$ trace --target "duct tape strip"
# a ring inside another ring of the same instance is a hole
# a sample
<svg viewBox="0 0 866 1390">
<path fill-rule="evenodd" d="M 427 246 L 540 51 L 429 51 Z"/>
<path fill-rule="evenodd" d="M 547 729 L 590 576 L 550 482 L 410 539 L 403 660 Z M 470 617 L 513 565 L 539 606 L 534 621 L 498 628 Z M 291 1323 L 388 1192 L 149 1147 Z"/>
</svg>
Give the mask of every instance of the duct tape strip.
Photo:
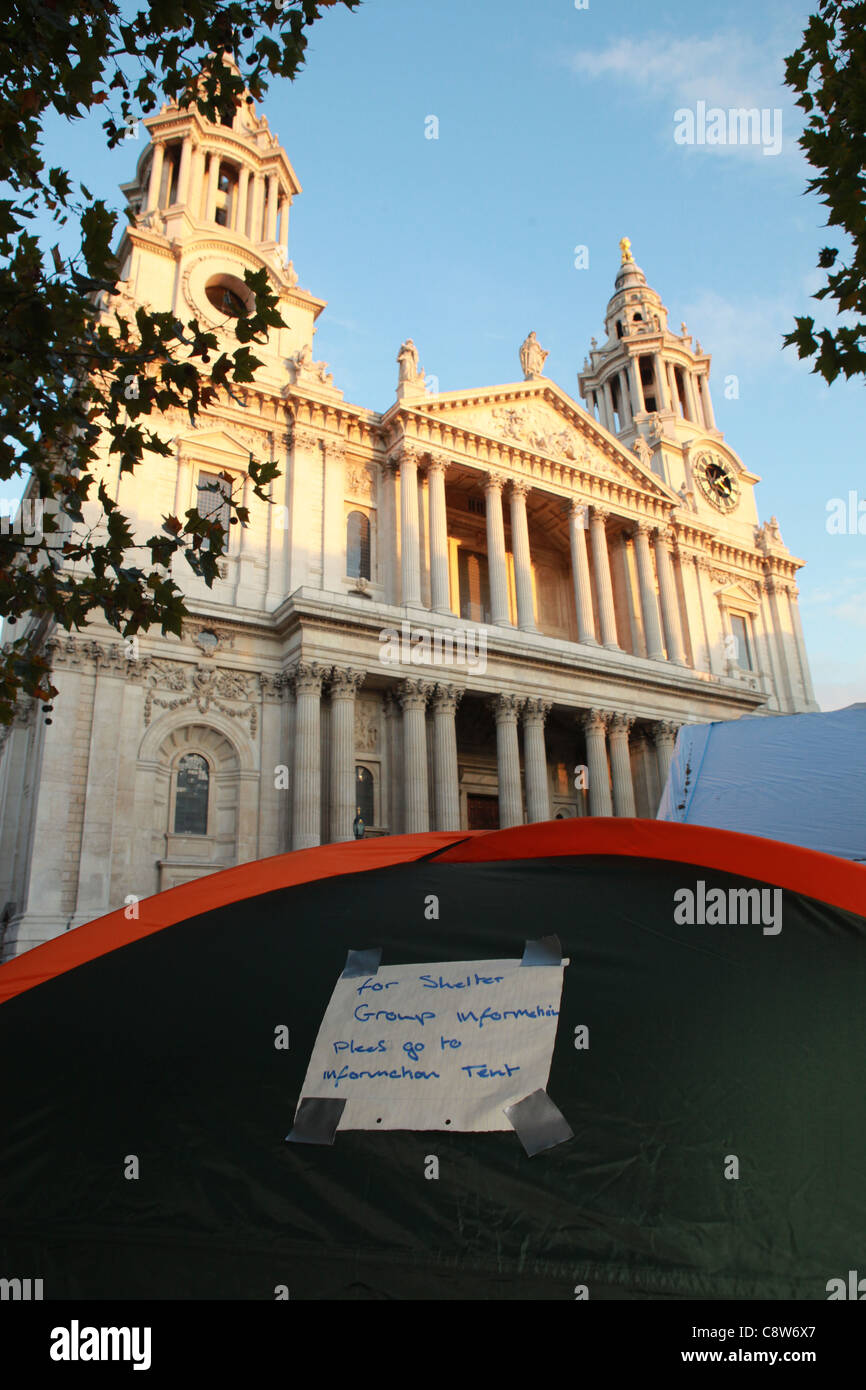
<svg viewBox="0 0 866 1390">
<path fill-rule="evenodd" d="M 353 978 L 377 973 L 382 957 L 382 947 L 363 950 L 348 950 L 346 962 L 341 978 Z"/>
<path fill-rule="evenodd" d="M 574 1137 L 572 1129 L 563 1115 L 544 1090 L 538 1089 L 519 1101 L 504 1108 L 504 1112 L 515 1130 L 528 1156 L 531 1157 Z"/>
<path fill-rule="evenodd" d="M 537 940 L 527 940 L 521 962 L 521 967 L 554 966 L 562 965 L 562 952 L 561 943 L 557 935 L 553 934 Z"/>
<path fill-rule="evenodd" d="M 286 1137 L 286 1142 L 290 1142 L 325 1145 L 333 1145 L 336 1133 L 346 1102 L 346 1098 L 319 1098 L 311 1097 L 300 1100 L 292 1131 Z"/>
</svg>

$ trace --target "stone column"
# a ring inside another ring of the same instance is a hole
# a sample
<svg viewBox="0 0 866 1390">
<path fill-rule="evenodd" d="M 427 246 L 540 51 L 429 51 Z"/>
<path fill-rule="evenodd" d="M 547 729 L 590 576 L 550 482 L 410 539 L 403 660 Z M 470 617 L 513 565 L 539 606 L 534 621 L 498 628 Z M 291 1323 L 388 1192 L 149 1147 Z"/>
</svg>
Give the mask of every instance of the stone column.
<svg viewBox="0 0 866 1390">
<path fill-rule="evenodd" d="M 634 722 L 633 718 L 621 713 L 613 714 L 610 723 L 610 750 L 613 791 L 614 814 L 618 816 L 635 817 L 635 805 L 628 736 Z"/>
<path fill-rule="evenodd" d="M 705 424 L 708 429 L 716 429 L 716 423 L 711 398 L 708 377 L 708 371 L 701 373 L 699 378 L 701 397 L 705 419 Z"/>
<path fill-rule="evenodd" d="M 252 211 L 250 226 L 250 239 L 255 242 L 264 240 L 263 233 L 264 177 L 263 172 L 256 172 L 254 176 Z"/>
<path fill-rule="evenodd" d="M 531 562 L 526 505 L 526 497 L 531 488 L 523 480 L 514 480 L 511 486 L 511 523 L 515 570 L 515 581 L 519 629 L 523 631 L 536 632 L 532 583 Z"/>
<path fill-rule="evenodd" d="M 215 222 L 216 202 L 220 165 L 220 158 L 215 152 L 211 152 L 209 158 L 208 171 L 207 198 L 205 212 L 205 220 L 209 222 Z"/>
<path fill-rule="evenodd" d="M 616 423 L 613 406 L 612 394 L 609 381 L 602 384 L 601 395 L 605 427 L 612 433 L 616 433 Z"/>
<path fill-rule="evenodd" d="M 632 410 L 628 374 L 626 370 L 623 370 L 618 373 L 618 380 L 620 396 L 622 407 L 622 421 L 624 429 L 630 427 L 633 422 L 633 414 Z"/>
<path fill-rule="evenodd" d="M 569 506 L 569 530 L 573 580 L 578 630 L 578 641 L 588 645 L 598 645 L 595 629 L 588 557 L 586 543 L 586 529 L 588 510 L 584 504 L 573 502 Z"/>
<path fill-rule="evenodd" d="M 632 391 L 633 409 L 634 414 L 645 411 L 645 405 L 638 361 L 635 356 L 629 355 L 628 360 L 628 368 Z"/>
<path fill-rule="evenodd" d="M 398 526 L 397 483 L 398 465 L 395 459 L 387 459 L 383 465 L 382 478 L 383 499 L 382 516 L 382 572 L 386 604 L 396 605 L 400 602 L 398 577 L 400 570 Z"/>
<path fill-rule="evenodd" d="M 492 472 L 487 475 L 485 483 L 488 563 L 492 623 L 496 625 L 510 625 L 504 527 L 502 507 L 502 491 L 504 480 L 502 475 Z"/>
<path fill-rule="evenodd" d="M 769 598 L 769 606 L 772 622 L 772 640 L 775 648 L 780 679 L 777 694 L 782 712 L 790 712 L 794 709 L 793 689 L 785 645 L 785 637 L 781 610 L 780 599 L 785 590 L 785 582 L 780 576 L 770 575 L 765 578 L 764 585 Z"/>
<path fill-rule="evenodd" d="M 402 682 L 396 691 L 403 713 L 404 757 L 404 813 L 406 834 L 429 831 L 429 810 L 426 717 L 427 701 L 434 688 L 431 683 L 410 679 Z"/>
<path fill-rule="evenodd" d="M 437 455 L 432 458 L 428 468 L 431 593 L 431 606 L 434 611 L 442 613 L 451 613 L 445 483 L 447 461 L 445 457 Z"/>
<path fill-rule="evenodd" d="M 656 378 L 658 402 L 657 410 L 666 410 L 670 408 L 670 403 L 666 378 L 665 365 L 660 353 L 653 353 L 654 373 Z"/>
<path fill-rule="evenodd" d="M 675 367 L 673 363 L 668 363 L 667 366 L 671 403 L 674 413 L 679 417 L 680 413 L 679 400 L 679 394 L 675 372 Z"/>
<path fill-rule="evenodd" d="M 293 821 L 292 826 L 292 850 L 317 846 L 320 842 L 321 828 L 320 705 L 323 680 L 328 669 L 317 663 L 300 662 L 292 673 L 296 700 L 292 794 Z"/>
<path fill-rule="evenodd" d="M 268 176 L 267 219 L 265 242 L 276 242 L 277 236 L 278 193 L 279 189 L 278 177 L 274 172 Z"/>
<path fill-rule="evenodd" d="M 157 207 L 164 162 L 164 144 L 160 142 L 154 144 L 148 188 L 146 211 L 152 211 Z"/>
<path fill-rule="evenodd" d="M 610 716 L 602 710 L 592 709 L 579 716 L 586 738 L 589 801 L 589 815 L 608 817 L 613 814 L 611 798 L 610 783 L 606 745 L 606 728 Z"/>
<path fill-rule="evenodd" d="M 801 671 L 804 694 L 807 702 L 814 709 L 818 708 L 813 687 L 798 602 L 798 590 L 794 583 L 787 590 L 793 630 L 799 665 Z"/>
<path fill-rule="evenodd" d="M 434 729 L 434 801 L 436 829 L 444 831 L 460 830 L 460 817 L 456 731 L 455 719 L 457 706 L 464 692 L 462 688 L 437 684 L 432 701 Z"/>
<path fill-rule="evenodd" d="M 496 721 L 499 819 L 500 829 L 523 824 L 523 805 L 521 785 L 517 725 L 518 714 L 522 706 L 522 700 L 512 694 L 502 694 L 490 703 Z"/>
<path fill-rule="evenodd" d="M 660 527 L 655 530 L 655 551 L 666 645 L 669 659 L 680 665 L 686 665 L 685 650 L 682 635 L 679 606 L 670 547 L 673 532 L 668 528 Z"/>
<path fill-rule="evenodd" d="M 189 186 L 187 194 L 187 203 L 190 214 L 195 220 L 199 220 L 203 217 L 202 208 L 206 161 L 205 154 L 194 141 L 191 160 Z"/>
<path fill-rule="evenodd" d="M 606 522 L 609 512 L 603 508 L 593 505 L 590 523 L 590 532 L 599 608 L 602 644 L 607 648 L 613 650 L 621 650 L 617 640 L 616 623 L 609 555 L 607 545 Z"/>
<path fill-rule="evenodd" d="M 237 209 L 235 224 L 235 229 L 242 235 L 246 235 L 246 223 L 249 193 L 250 171 L 245 165 L 240 171 L 238 188 Z"/>
<path fill-rule="evenodd" d="M 658 721 L 653 727 L 653 736 L 655 744 L 660 786 L 662 793 L 666 784 L 669 772 L 677 736 L 680 725 L 671 721 Z"/>
<path fill-rule="evenodd" d="M 546 718 L 552 706 L 550 702 L 537 698 L 530 698 L 524 704 L 522 713 L 524 740 L 524 754 L 527 810 L 527 821 L 531 823 L 550 820 L 551 814 L 544 728 Z"/>
<path fill-rule="evenodd" d="M 401 543 L 402 605 L 421 605 L 420 575 L 419 520 L 418 493 L 418 455 L 411 446 L 404 445 L 400 455 L 401 495 Z"/>
<path fill-rule="evenodd" d="M 703 423 L 694 386 L 693 374 L 690 368 L 685 368 L 683 372 L 686 398 L 686 408 L 689 419 L 699 425 Z"/>
<path fill-rule="evenodd" d="M 287 256 L 289 232 L 289 216 L 290 204 L 287 197 L 282 200 L 282 207 L 280 229 L 280 244 L 284 254 L 284 260 Z"/>
<path fill-rule="evenodd" d="M 642 521 L 636 524 L 633 534 L 641 602 L 647 646 L 647 656 L 651 659 L 663 660 L 665 656 L 662 643 L 659 615 L 652 569 L 649 540 L 650 525 Z"/>
<path fill-rule="evenodd" d="M 329 842 L 341 842 L 353 839 L 353 823 L 356 810 L 355 799 L 355 766 L 354 749 L 355 695 L 365 679 L 365 674 L 354 669 L 334 667 L 331 674 L 330 691 L 331 703 L 329 817 Z"/>
<path fill-rule="evenodd" d="M 189 134 L 184 137 L 182 142 L 178 181 L 177 200 L 178 204 L 187 204 L 189 200 L 189 179 L 193 149 L 192 138 Z"/>
</svg>

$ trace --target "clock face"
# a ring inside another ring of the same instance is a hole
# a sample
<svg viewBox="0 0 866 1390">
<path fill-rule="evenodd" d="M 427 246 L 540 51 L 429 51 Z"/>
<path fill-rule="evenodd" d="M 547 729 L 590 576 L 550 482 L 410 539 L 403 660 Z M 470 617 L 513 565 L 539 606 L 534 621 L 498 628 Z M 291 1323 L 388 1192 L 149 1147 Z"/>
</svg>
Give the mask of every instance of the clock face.
<svg viewBox="0 0 866 1390">
<path fill-rule="evenodd" d="M 714 507 L 723 512 L 732 512 L 738 504 L 740 493 L 739 483 L 731 466 L 716 455 L 705 453 L 698 456 L 695 465 L 695 475 L 699 488 L 704 496 Z"/>
</svg>

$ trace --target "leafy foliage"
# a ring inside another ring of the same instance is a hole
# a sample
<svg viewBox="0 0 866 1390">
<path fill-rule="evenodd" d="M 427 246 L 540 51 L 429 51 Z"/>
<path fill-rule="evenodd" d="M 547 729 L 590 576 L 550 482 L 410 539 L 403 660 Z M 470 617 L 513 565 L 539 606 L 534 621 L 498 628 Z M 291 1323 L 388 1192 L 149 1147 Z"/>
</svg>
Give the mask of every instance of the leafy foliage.
<svg viewBox="0 0 866 1390">
<path fill-rule="evenodd" d="M 866 0 L 820 0 L 819 12 L 809 18 L 801 47 L 786 60 L 786 84 L 799 94 L 797 102 L 810 117 L 799 141 L 811 165 L 820 172 L 807 185 L 808 191 L 818 192 L 830 211 L 826 225 L 840 227 L 850 240 L 851 254 L 845 263 L 838 248 L 822 248 L 817 267 L 830 273 L 813 298 L 835 300 L 838 313 L 858 315 L 856 323 L 844 323 L 833 332 L 826 328 L 816 331 L 813 317 L 795 317 L 796 329 L 785 336 L 784 344 L 797 346 L 799 358 L 814 358 L 813 370 L 831 383 L 842 373 L 846 378 L 866 374 L 866 101 Z"/>
<path fill-rule="evenodd" d="M 20 696 L 49 701 L 56 693 L 44 644 L 53 627 L 80 628 L 96 610 L 125 637 L 154 626 L 179 635 L 186 612 L 181 591 L 166 572 L 175 554 L 183 554 L 194 572 L 212 585 L 226 538 L 219 512 L 166 517 L 161 533 L 137 547 L 129 523 L 98 476 L 97 445 L 107 432 L 120 477 L 171 451 L 147 419 L 171 407 L 183 408 L 194 425 L 200 412 L 238 384 L 251 381 L 260 362 L 250 349 L 281 322 L 266 270 L 246 273 L 251 307 L 233 323 L 238 348 L 218 355 L 218 338 L 193 319 L 183 325 L 170 314 L 137 310 L 133 322 L 117 314 L 110 329 L 103 313 L 117 287 L 119 270 L 111 250 L 117 216 L 61 168 L 45 168 L 41 124 L 52 110 L 73 121 L 104 105 L 107 145 L 114 148 L 138 120 L 170 98 L 213 121 L 230 120 L 242 100 L 263 98 L 270 76 L 294 78 L 304 62 L 308 28 L 330 7 L 356 8 L 360 0 L 143 0 L 132 16 L 113 0 L 13 0 L 6 13 L 0 57 L 0 410 L 0 479 L 27 478 L 22 526 L 0 518 L 0 609 L 6 640 L 0 654 L 0 724 L 9 723 Z M 47 257 L 30 224 L 47 212 L 57 224 L 78 223 L 81 248 L 66 264 L 56 248 Z M 278 466 L 251 458 L 248 469 L 255 496 L 266 500 Z M 247 510 L 229 497 L 230 521 L 247 524 Z M 99 522 L 84 529 L 84 503 L 97 505 Z"/>
</svg>

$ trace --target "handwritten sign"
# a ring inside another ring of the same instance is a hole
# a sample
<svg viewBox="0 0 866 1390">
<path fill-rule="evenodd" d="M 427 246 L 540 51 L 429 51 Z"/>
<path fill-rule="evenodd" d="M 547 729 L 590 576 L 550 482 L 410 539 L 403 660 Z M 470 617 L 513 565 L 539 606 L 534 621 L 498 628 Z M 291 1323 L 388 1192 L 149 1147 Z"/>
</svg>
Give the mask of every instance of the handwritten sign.
<svg viewBox="0 0 866 1390">
<path fill-rule="evenodd" d="M 503 1107 L 547 1086 L 559 1013 L 565 962 L 526 968 L 517 959 L 381 967 L 375 974 L 338 979 L 320 1028 L 305 1079 L 302 1098 L 345 1098 L 339 1129 L 498 1131 L 512 1128 Z"/>
</svg>

